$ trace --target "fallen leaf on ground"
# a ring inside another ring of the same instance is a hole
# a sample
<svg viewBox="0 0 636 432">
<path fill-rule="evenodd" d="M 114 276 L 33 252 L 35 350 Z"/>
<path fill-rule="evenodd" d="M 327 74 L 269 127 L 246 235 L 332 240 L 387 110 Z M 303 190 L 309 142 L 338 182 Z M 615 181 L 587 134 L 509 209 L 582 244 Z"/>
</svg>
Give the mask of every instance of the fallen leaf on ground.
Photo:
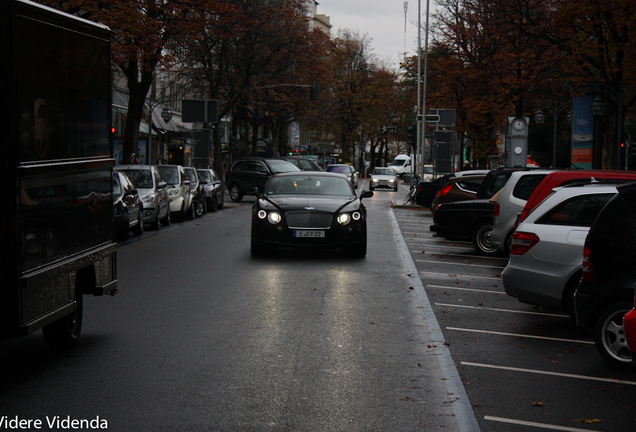
<svg viewBox="0 0 636 432">
<path fill-rule="evenodd" d="M 595 423 L 599 423 L 603 420 L 597 419 L 586 419 L 582 418 L 580 419 L 575 419 L 574 421 L 588 424 Z"/>
</svg>

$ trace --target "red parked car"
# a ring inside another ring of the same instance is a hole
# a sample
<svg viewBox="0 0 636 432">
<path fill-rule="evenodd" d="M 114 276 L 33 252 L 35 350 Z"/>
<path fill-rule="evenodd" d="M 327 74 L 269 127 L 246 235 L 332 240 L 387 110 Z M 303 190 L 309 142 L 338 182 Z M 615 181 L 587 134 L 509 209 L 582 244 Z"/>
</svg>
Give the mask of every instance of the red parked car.
<svg viewBox="0 0 636 432">
<path fill-rule="evenodd" d="M 632 309 L 624 316 L 623 321 L 623 325 L 627 344 L 631 353 L 632 358 L 632 362 L 636 367 L 636 290 L 635 288 L 634 304 Z"/>
<path fill-rule="evenodd" d="M 551 193 L 553 188 L 579 182 L 589 181 L 593 178 L 596 180 L 617 180 L 636 181 L 636 171 L 619 171 L 597 170 L 565 170 L 561 171 L 556 171 L 547 175 L 534 191 L 527 201 L 518 221 L 523 221 L 532 209 L 533 209 Z"/>
</svg>

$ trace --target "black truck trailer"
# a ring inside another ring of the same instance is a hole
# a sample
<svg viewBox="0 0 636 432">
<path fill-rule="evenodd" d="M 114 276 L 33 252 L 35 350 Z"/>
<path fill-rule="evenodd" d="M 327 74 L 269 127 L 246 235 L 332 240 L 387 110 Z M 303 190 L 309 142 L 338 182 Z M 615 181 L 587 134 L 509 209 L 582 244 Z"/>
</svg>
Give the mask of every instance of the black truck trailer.
<svg viewBox="0 0 636 432">
<path fill-rule="evenodd" d="M 67 348 L 75 345 L 81 330 L 83 295 L 113 295 L 117 290 L 112 193 L 113 150 L 110 135 L 111 103 L 110 31 L 107 27 L 25 0 L 0 0 L 0 175 L 2 179 L 0 286 L 0 339 L 23 336 L 42 329 L 46 343 L 54 347 Z"/>
</svg>

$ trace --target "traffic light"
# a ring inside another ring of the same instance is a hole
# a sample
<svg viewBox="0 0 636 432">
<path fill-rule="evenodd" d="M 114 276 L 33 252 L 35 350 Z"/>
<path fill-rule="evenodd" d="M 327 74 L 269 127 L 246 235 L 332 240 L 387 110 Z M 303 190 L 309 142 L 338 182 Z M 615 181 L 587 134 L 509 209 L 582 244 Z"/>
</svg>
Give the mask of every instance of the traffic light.
<svg viewBox="0 0 636 432">
<path fill-rule="evenodd" d="M 319 99 L 318 98 L 319 88 L 318 82 L 311 82 L 310 85 L 310 100 L 314 101 Z"/>
<path fill-rule="evenodd" d="M 413 146 L 414 148 L 416 144 L 415 139 L 415 127 L 411 126 L 407 126 L 409 127 L 406 127 L 407 137 L 407 145 Z"/>
</svg>

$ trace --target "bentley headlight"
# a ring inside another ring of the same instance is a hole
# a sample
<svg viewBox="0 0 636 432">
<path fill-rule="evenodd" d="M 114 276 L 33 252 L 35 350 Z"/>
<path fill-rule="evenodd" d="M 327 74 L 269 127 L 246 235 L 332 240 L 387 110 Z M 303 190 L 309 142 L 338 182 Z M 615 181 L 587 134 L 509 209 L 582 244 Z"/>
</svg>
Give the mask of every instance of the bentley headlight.
<svg viewBox="0 0 636 432">
<path fill-rule="evenodd" d="M 345 225 L 349 223 L 351 219 L 351 216 L 347 213 L 340 213 L 342 214 L 338 215 L 337 221 L 342 225 Z"/>
<path fill-rule="evenodd" d="M 257 216 L 261 219 L 265 219 L 267 216 L 267 212 L 264 210 L 259 210 L 259 213 L 258 211 Z"/>
<path fill-rule="evenodd" d="M 268 218 L 269 222 L 273 224 L 279 224 L 282 219 L 281 215 L 277 212 L 271 212 L 270 214 L 269 212 Z"/>
<path fill-rule="evenodd" d="M 357 221 L 361 218 L 361 214 L 357 211 L 352 214 L 352 218 L 356 221 Z"/>
</svg>

